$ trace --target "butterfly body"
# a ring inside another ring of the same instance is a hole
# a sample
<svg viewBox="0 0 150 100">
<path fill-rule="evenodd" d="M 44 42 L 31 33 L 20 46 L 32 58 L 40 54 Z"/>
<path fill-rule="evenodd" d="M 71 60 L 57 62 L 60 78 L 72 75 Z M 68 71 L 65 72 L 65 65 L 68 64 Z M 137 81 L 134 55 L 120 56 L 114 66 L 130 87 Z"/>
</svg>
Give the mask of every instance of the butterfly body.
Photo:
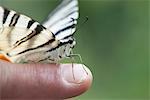
<svg viewBox="0 0 150 100">
<path fill-rule="evenodd" d="M 59 14 L 59 12 L 57 12 L 52 15 L 53 16 L 48 18 L 48 21 L 44 22 L 43 26 L 36 21 L 24 15 L 18 13 L 12 10 L 9 10 L 3 7 L 0 7 L 0 53 L 2 54 L 13 63 L 51 63 L 56 62 L 60 60 L 69 56 L 71 51 L 75 44 L 75 41 L 73 35 L 75 29 L 74 25 L 76 24 L 76 21 L 72 21 L 71 17 L 72 18 L 70 13 L 66 13 L 64 12 L 65 15 L 68 14 L 69 18 L 63 16 L 62 17 L 64 17 L 64 20 L 61 18 L 61 20 L 57 22 L 50 19 L 52 18 Z M 61 10 L 66 9 L 64 5 L 64 4 L 69 5 L 73 5 L 71 6 L 72 8 L 74 4 L 73 2 L 75 1 L 75 4 L 77 4 L 77 0 L 69 0 L 64 0 L 56 9 L 56 11 L 60 9 L 61 7 Z M 60 18 L 56 18 L 56 21 L 60 19 Z M 52 21 L 54 22 L 53 25 L 51 23 Z"/>
</svg>

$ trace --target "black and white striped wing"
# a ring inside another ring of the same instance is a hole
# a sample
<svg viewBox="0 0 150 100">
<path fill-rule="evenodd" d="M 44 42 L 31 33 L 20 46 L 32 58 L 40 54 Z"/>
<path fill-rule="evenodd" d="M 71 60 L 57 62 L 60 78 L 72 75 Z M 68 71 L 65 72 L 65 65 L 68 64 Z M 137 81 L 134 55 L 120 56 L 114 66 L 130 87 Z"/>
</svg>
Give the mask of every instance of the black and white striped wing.
<svg viewBox="0 0 150 100">
<path fill-rule="evenodd" d="M 58 40 L 62 41 L 62 42 L 66 40 L 64 39 L 67 39 L 66 42 L 68 39 L 66 38 L 68 38 L 73 35 L 73 34 L 75 31 L 75 25 L 77 24 L 77 20 L 79 16 L 78 9 L 79 11 L 78 4 L 78 0 L 62 0 L 62 3 L 59 5 L 58 6 L 55 10 L 54 8 L 54 11 L 51 13 L 50 14 L 47 19 L 43 24 L 43 26 L 44 26 L 50 30 L 52 31 L 52 32 Z"/>
<path fill-rule="evenodd" d="M 51 55 L 51 53 L 46 51 L 49 51 L 55 48 L 59 45 L 58 41 L 56 40 L 55 39 L 54 35 L 48 30 L 37 22 L 30 18 L 24 15 L 16 13 L 15 11 L 6 9 L 7 8 L 0 7 L 0 53 L 3 54 L 11 60 L 11 62 L 17 63 L 21 63 L 21 61 L 26 62 L 30 62 L 31 59 L 33 62 L 37 62 L 41 59 L 45 59 L 47 56 Z"/>
<path fill-rule="evenodd" d="M 7 8 L 0 7 L 0 54 L 2 54 L 12 62 L 15 63 L 41 63 L 45 62 L 47 63 L 56 62 L 61 59 L 69 56 L 72 49 L 75 44 L 74 37 L 73 39 L 73 34 L 75 31 L 75 25 L 77 24 L 78 12 L 78 1 L 76 0 L 63 0 L 61 4 L 49 15 L 48 20 L 43 23 L 43 25 L 42 25 L 30 18 L 24 15 L 16 13 L 15 11 L 6 9 Z"/>
</svg>

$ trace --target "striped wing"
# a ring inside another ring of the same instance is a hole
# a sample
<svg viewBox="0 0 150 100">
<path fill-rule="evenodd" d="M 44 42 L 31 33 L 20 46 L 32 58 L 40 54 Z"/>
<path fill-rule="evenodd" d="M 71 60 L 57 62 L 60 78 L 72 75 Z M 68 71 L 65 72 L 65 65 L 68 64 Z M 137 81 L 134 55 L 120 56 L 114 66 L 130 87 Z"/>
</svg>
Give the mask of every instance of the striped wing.
<svg viewBox="0 0 150 100">
<path fill-rule="evenodd" d="M 41 60 L 42 59 L 44 59 L 49 56 L 53 56 L 52 53 L 48 52 L 49 51 L 53 50 L 53 49 L 58 47 L 59 43 L 60 42 L 56 40 L 53 34 L 44 27 L 37 22 L 26 16 L 21 14 L 16 13 L 15 11 L 6 9 L 7 8 L 0 7 L 0 53 L 5 55 L 10 61 L 15 63 L 30 62 L 37 62 Z"/>
<path fill-rule="evenodd" d="M 72 38 L 72 36 L 75 31 L 75 25 L 77 24 L 77 20 L 79 15 L 78 10 L 79 10 L 78 5 L 78 0 L 63 0 L 61 4 L 55 9 L 54 10 L 52 13 L 50 13 L 46 21 L 44 21 L 43 25 L 47 28 L 52 31 L 56 38 L 62 42 L 67 41 L 68 41 L 71 36 Z"/>
<path fill-rule="evenodd" d="M 16 13 L 15 11 L 6 9 L 2 7 L 0 7 L 0 53 L 2 54 L 13 63 L 41 63 L 45 62 L 47 63 L 56 62 L 61 59 L 69 56 L 71 50 L 75 44 L 74 37 L 73 39 L 73 34 L 75 31 L 75 25 L 77 24 L 78 12 L 78 1 L 76 0 L 63 0 L 61 4 L 51 13 L 46 21 L 41 25 L 37 22 L 30 18 L 24 15 Z"/>
</svg>

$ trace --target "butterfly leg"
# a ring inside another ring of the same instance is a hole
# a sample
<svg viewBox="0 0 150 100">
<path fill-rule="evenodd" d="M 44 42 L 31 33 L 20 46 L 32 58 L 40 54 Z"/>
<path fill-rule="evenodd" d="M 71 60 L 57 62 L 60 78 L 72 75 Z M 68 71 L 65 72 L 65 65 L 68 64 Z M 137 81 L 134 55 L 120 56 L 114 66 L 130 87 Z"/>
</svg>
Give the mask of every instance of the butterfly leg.
<svg viewBox="0 0 150 100">
<path fill-rule="evenodd" d="M 55 60 L 55 64 L 58 65 L 60 64 L 60 60 L 56 59 Z"/>
<path fill-rule="evenodd" d="M 81 55 L 79 54 L 74 54 L 72 50 L 70 56 L 70 57 L 74 59 L 75 56 L 79 58 L 80 60 L 80 64 L 81 62 L 82 66 L 88 76 L 88 73 L 83 65 L 83 61 Z M 72 64 L 73 66 L 73 63 Z"/>
<path fill-rule="evenodd" d="M 73 64 L 75 60 L 73 56 L 70 56 L 72 63 L 71 62 L 72 66 L 73 79 L 75 80 L 75 76 L 73 71 L 74 65 Z"/>
</svg>

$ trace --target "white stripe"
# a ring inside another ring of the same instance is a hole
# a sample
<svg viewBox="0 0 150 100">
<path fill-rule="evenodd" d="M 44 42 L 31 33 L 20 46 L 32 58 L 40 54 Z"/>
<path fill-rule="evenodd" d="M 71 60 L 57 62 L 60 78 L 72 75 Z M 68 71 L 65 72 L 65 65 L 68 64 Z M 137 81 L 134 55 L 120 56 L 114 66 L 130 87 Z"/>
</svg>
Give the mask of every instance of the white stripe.
<svg viewBox="0 0 150 100">
<path fill-rule="evenodd" d="M 20 15 L 20 16 L 16 25 L 15 26 L 19 28 L 25 28 L 26 29 L 29 21 L 32 19 L 28 17 L 23 15 Z"/>
<path fill-rule="evenodd" d="M 4 10 L 1 6 L 0 9 L 0 33 L 2 29 L 1 29 L 3 26 L 3 20 Z"/>
<path fill-rule="evenodd" d="M 75 32 L 75 28 L 71 28 L 73 29 L 69 29 L 62 32 L 55 37 L 60 40 L 69 35 L 70 35 Z"/>
<path fill-rule="evenodd" d="M 11 51 L 10 54 L 11 56 L 15 56 L 16 54 L 20 52 L 30 48 L 34 48 L 45 43 L 51 39 L 53 38 L 52 35 L 52 33 L 45 30 L 44 29 L 41 33 L 35 36 L 29 40 L 23 43 L 16 48 Z M 52 47 L 50 45 L 46 45 L 48 46 L 40 49 L 44 51 L 47 47 L 47 51 L 48 50 Z M 14 35 L 12 35 L 16 37 L 12 37 L 17 39 L 15 40 L 21 40 L 19 39 L 23 38 L 23 36 L 18 38 L 17 34 L 16 36 Z M 28 31 L 28 34 L 32 32 L 30 31 Z M 16 33 L 18 33 L 16 30 L 16 32 L 14 31 Z M 34 51 L 29 51 L 32 52 Z M 36 26 L 35 24 L 34 26 Z M 13 34 L 15 33 L 13 33 L 11 33 Z"/>
<path fill-rule="evenodd" d="M 51 16 L 51 14 L 48 16 L 52 18 L 49 19 L 51 20 L 49 20 L 45 23 L 44 24 L 45 27 L 51 27 L 49 26 L 56 22 L 62 18 L 61 16 L 67 15 L 65 14 L 68 12 L 74 11 L 72 9 L 74 8 L 71 8 L 78 4 L 77 0 L 75 0 L 71 2 L 65 6 L 62 7 L 60 6 L 61 9 L 57 8 L 58 11 L 53 15 Z M 79 18 L 78 17 L 78 14 L 77 16 L 72 17 L 75 19 Z"/>
<path fill-rule="evenodd" d="M 72 20 L 72 17 L 73 19 L 77 19 L 78 17 L 80 15 L 78 14 L 78 7 L 75 7 L 74 10 L 71 10 L 71 11 L 67 12 L 60 16 L 59 20 L 57 20 L 58 21 L 49 26 L 49 27 L 51 29 L 52 27 L 57 27 L 57 29 L 60 29 L 58 27 L 60 27 L 63 24 L 67 23 Z M 74 12 L 73 14 L 72 11 L 77 11 L 77 12 Z M 66 19 L 65 16 L 67 16 Z M 70 13 L 71 15 L 69 15 Z M 69 16 L 67 16 L 68 14 Z M 72 14 L 71 14 L 72 13 Z M 59 26 L 58 26 L 59 25 Z"/>
<path fill-rule="evenodd" d="M 58 32 L 64 29 L 69 26 L 72 26 L 73 24 L 77 24 L 77 20 L 76 20 L 79 16 L 79 11 L 78 13 L 79 9 L 78 4 L 78 0 L 63 0 L 63 2 L 50 14 L 49 15 L 48 20 L 44 22 L 46 23 L 42 24 L 55 34 L 56 36 L 56 39 L 60 40 L 67 36 L 71 35 L 75 32 L 75 28 L 71 28 L 71 27 L 64 31 L 63 31 L 56 35 L 57 31 Z M 75 19 L 74 21 L 72 20 Z"/>
<path fill-rule="evenodd" d="M 77 24 L 77 21 L 72 21 L 72 19 L 71 18 L 67 18 L 57 23 L 56 25 L 53 26 L 50 29 L 55 34 L 58 31 L 64 29 L 65 27 L 73 25 L 73 24 Z M 72 22 L 70 22 L 71 20 Z M 70 23 L 69 23 L 70 22 Z M 64 35 L 65 35 L 65 34 Z"/>
</svg>

